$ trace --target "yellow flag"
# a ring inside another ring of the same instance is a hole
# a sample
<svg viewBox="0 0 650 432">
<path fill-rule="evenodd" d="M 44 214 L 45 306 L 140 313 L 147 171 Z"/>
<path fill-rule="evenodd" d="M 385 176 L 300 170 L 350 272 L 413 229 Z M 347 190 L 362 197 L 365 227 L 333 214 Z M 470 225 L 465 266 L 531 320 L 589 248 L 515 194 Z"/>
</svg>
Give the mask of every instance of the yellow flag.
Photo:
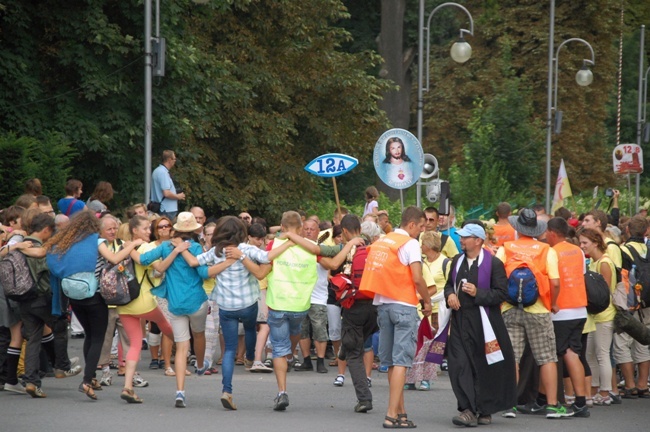
<svg viewBox="0 0 650 432">
<path fill-rule="evenodd" d="M 562 159 L 555 187 L 555 190 L 552 208 L 552 212 L 553 212 L 564 205 L 564 199 L 572 196 L 572 194 L 565 166 L 563 159 Z"/>
</svg>

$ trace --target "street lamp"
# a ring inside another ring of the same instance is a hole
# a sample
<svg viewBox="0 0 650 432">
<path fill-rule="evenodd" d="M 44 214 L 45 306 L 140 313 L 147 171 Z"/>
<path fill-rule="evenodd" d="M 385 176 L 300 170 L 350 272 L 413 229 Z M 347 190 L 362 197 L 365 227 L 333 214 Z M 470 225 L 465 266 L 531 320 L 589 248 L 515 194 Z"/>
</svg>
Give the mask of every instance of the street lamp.
<svg viewBox="0 0 650 432">
<path fill-rule="evenodd" d="M 583 86 L 587 86 L 591 84 L 593 80 L 593 74 L 589 67 L 595 65 L 595 56 L 594 51 L 591 45 L 583 39 L 579 38 L 571 38 L 562 42 L 558 47 L 554 58 L 551 58 L 549 65 L 548 96 L 549 94 L 547 109 L 547 129 L 546 152 L 546 211 L 550 214 L 551 207 L 551 203 L 550 199 L 551 195 L 551 144 L 553 120 L 553 112 L 555 111 L 555 119 L 554 130 L 557 135 L 561 132 L 562 112 L 557 109 L 558 75 L 559 54 L 562 47 L 569 42 L 579 42 L 587 46 L 591 53 L 591 60 L 584 59 L 582 67 L 577 73 L 575 78 L 578 85 Z"/>
<path fill-rule="evenodd" d="M 425 0 L 419 0 L 419 28 L 418 51 L 418 81 L 417 104 L 417 137 L 422 145 L 423 115 L 423 91 L 429 91 L 430 75 L 430 33 L 431 21 L 434 14 L 442 8 L 451 6 L 459 8 L 467 14 L 470 22 L 470 30 L 460 28 L 460 37 L 452 46 L 450 52 L 451 58 L 455 61 L 462 64 L 470 59 L 472 51 L 471 46 L 464 39 L 465 33 L 473 36 L 474 30 L 474 25 L 472 16 L 464 6 L 453 2 L 449 2 L 438 5 L 429 15 L 427 21 L 427 27 L 424 26 L 425 4 Z M 424 85 L 424 44 L 425 32 L 426 34 L 426 88 Z M 418 181 L 417 186 L 417 205 L 419 208 L 421 201 L 421 187 L 424 183 Z"/>
</svg>

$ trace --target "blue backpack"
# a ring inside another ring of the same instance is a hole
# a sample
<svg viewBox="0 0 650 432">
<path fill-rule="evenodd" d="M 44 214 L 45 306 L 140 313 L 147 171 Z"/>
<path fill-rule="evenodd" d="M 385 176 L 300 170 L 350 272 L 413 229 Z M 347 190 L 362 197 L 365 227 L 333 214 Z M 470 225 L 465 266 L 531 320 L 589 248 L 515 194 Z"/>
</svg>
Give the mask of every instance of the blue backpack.
<svg viewBox="0 0 650 432">
<path fill-rule="evenodd" d="M 508 295 L 507 302 L 522 309 L 535 304 L 539 296 L 539 288 L 533 271 L 525 264 L 513 270 L 508 278 Z"/>
</svg>

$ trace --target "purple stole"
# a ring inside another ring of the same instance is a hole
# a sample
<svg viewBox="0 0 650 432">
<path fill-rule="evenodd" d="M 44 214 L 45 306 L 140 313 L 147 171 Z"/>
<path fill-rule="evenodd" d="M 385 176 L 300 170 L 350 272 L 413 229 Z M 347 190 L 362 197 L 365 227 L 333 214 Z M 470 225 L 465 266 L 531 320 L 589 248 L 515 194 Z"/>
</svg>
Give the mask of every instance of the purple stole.
<svg viewBox="0 0 650 432">
<path fill-rule="evenodd" d="M 446 324 L 438 331 L 436 335 L 429 351 L 426 357 L 426 361 L 438 364 L 442 364 L 449 333 L 451 312 L 449 313 Z M 488 251 L 482 248 L 477 259 L 479 260 L 478 267 L 478 280 L 477 289 L 483 289 L 488 290 L 490 289 L 492 258 Z M 457 286 L 456 278 L 461 265 L 466 258 L 463 253 L 458 259 L 456 264 L 452 270 L 451 276 L 454 286 Z M 487 313 L 489 313 L 489 308 L 485 307 Z"/>
</svg>

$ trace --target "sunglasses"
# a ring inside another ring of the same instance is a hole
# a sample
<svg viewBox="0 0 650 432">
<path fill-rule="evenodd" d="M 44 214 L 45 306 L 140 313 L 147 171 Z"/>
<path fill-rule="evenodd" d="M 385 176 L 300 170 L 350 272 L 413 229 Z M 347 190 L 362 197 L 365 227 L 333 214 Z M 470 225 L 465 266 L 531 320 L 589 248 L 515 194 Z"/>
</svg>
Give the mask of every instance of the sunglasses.
<svg viewBox="0 0 650 432">
<path fill-rule="evenodd" d="M 171 227 L 171 225 L 160 225 L 156 228 L 161 229 L 170 229 Z"/>
<path fill-rule="evenodd" d="M 429 222 L 435 222 L 436 220 L 436 218 L 426 218 L 426 221 Z"/>
</svg>

